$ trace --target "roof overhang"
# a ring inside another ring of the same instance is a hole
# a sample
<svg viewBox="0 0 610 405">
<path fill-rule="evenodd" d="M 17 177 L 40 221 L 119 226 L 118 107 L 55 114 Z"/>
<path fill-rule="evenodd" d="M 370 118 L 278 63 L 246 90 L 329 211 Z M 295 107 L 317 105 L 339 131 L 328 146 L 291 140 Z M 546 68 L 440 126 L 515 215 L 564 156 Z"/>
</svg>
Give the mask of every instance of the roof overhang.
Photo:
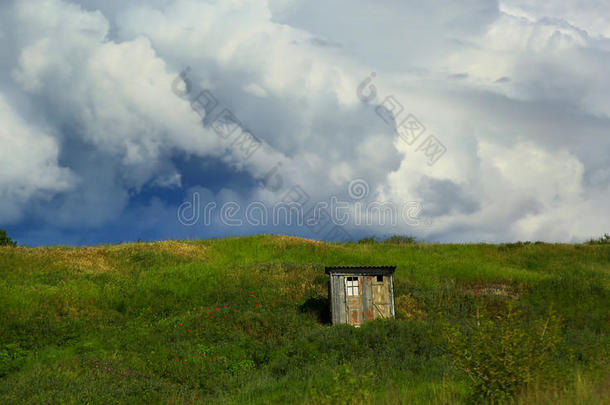
<svg viewBox="0 0 610 405">
<path fill-rule="evenodd" d="M 325 267 L 325 273 L 333 275 L 350 275 L 354 274 L 361 275 L 390 275 L 394 273 L 396 266 L 332 266 L 328 267 Z"/>
</svg>

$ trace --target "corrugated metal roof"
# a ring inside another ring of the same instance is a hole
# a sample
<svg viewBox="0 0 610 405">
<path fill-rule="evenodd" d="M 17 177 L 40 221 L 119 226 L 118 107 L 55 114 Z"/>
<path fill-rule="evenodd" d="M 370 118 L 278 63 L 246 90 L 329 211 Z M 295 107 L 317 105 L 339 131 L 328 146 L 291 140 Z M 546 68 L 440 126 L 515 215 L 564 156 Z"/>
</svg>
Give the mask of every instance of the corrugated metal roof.
<svg viewBox="0 0 610 405">
<path fill-rule="evenodd" d="M 325 274 L 336 273 L 356 273 L 360 274 L 373 273 L 387 273 L 391 274 L 395 272 L 396 266 L 329 266 L 325 268 Z"/>
</svg>

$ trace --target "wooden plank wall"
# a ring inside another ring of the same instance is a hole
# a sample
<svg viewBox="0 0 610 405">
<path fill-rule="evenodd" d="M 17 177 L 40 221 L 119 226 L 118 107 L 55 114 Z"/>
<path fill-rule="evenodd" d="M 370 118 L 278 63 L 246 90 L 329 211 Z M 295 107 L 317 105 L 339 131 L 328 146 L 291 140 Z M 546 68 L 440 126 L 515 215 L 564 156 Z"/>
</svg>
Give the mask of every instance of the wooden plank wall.
<svg viewBox="0 0 610 405">
<path fill-rule="evenodd" d="M 380 316 L 379 311 L 375 309 L 375 302 L 389 304 L 389 308 L 385 308 L 390 313 L 385 316 L 395 317 L 394 305 L 393 280 L 393 275 L 384 275 L 383 288 L 376 280 L 376 276 L 369 276 L 361 275 L 361 281 L 362 306 L 363 314 L 363 321 L 370 320 Z M 348 316 L 346 302 L 345 279 L 346 275 L 333 275 L 330 280 L 329 287 L 329 298 L 331 309 L 331 318 L 333 324 L 344 323 L 348 323 Z M 381 293 L 381 297 L 374 297 L 374 293 Z"/>
<path fill-rule="evenodd" d="M 345 277 L 340 275 L 336 275 L 331 277 L 331 288 L 333 289 L 332 300 L 331 307 L 332 305 L 332 318 L 333 324 L 338 323 L 346 323 L 347 321 L 346 305 L 345 288 Z"/>
</svg>

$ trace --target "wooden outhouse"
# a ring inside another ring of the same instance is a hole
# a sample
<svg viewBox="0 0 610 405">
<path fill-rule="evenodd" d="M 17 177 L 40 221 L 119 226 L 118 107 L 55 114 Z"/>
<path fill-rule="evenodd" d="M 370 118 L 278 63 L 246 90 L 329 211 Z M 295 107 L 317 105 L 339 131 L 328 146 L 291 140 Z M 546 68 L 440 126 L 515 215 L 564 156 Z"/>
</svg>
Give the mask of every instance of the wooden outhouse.
<svg viewBox="0 0 610 405">
<path fill-rule="evenodd" d="M 331 310 L 332 324 L 347 323 L 358 327 L 364 321 L 380 318 L 394 318 L 393 275 L 396 266 L 361 266 L 359 267 L 326 267 L 326 274 L 330 275 L 329 296 Z"/>
</svg>

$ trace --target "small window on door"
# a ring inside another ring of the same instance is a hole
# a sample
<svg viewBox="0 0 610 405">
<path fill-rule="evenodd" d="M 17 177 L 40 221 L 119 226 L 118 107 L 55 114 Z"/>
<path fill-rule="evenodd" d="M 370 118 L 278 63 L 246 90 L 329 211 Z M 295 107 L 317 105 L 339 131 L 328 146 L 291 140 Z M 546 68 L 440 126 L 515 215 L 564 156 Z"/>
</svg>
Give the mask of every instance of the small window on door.
<svg viewBox="0 0 610 405">
<path fill-rule="evenodd" d="M 383 275 L 377 275 L 376 277 L 376 281 L 379 282 L 383 282 Z"/>
<path fill-rule="evenodd" d="M 346 283 L 347 289 L 347 295 L 350 296 L 355 296 L 359 295 L 359 278 L 357 277 L 347 277 Z"/>
</svg>

